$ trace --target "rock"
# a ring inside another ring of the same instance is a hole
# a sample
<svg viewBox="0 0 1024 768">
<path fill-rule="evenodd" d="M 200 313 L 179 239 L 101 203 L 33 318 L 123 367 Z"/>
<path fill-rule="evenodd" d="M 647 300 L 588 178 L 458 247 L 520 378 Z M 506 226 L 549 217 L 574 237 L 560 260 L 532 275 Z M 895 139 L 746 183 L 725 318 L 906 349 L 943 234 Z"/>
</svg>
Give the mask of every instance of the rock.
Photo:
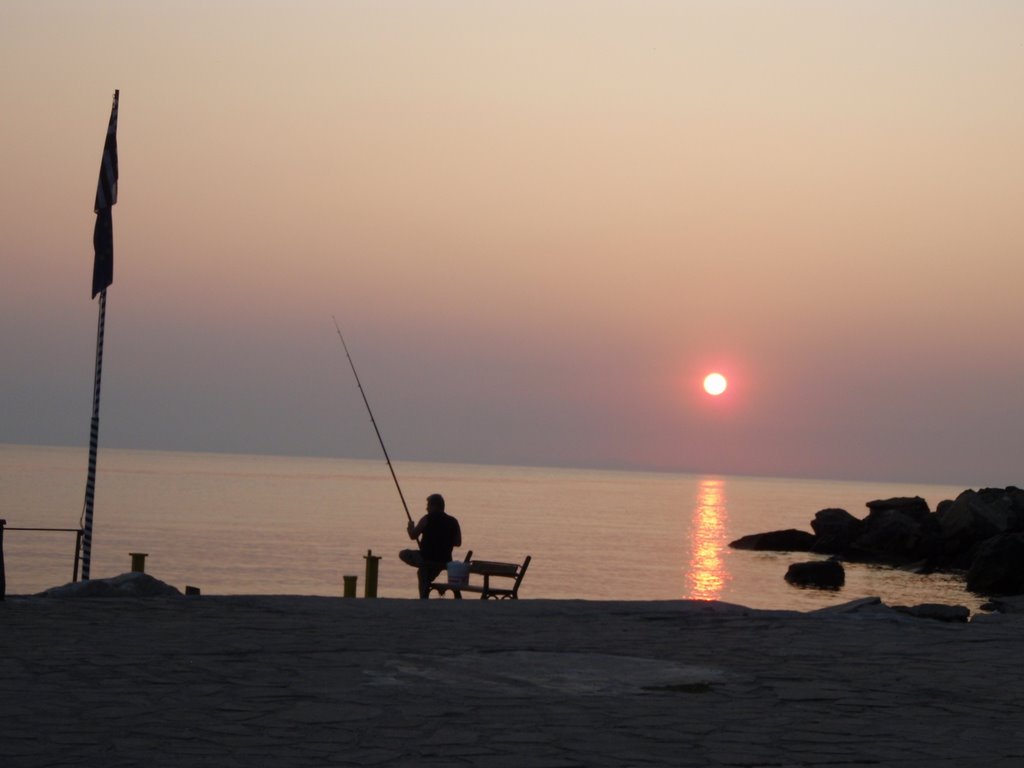
<svg viewBox="0 0 1024 768">
<path fill-rule="evenodd" d="M 1024 495 L 1013 487 L 1005 489 L 983 489 L 979 491 L 968 490 L 963 492 L 950 504 L 937 513 L 944 557 L 953 564 L 965 567 L 969 564 L 973 550 L 980 542 L 1003 533 L 1018 531 L 1024 529 Z"/>
<path fill-rule="evenodd" d="M 782 530 L 748 535 L 730 543 L 729 546 L 738 549 L 765 551 L 809 551 L 814 544 L 815 538 L 813 534 L 795 529 Z"/>
<path fill-rule="evenodd" d="M 889 609 L 882 602 L 880 597 L 874 596 L 870 596 L 833 606 L 829 606 L 811 611 L 808 613 L 819 614 L 840 614 L 863 613 L 875 613 Z"/>
<path fill-rule="evenodd" d="M 1014 486 L 1008 486 L 1004 488 L 986 488 L 980 489 L 977 493 L 986 503 L 990 504 L 996 501 L 1004 502 L 1008 502 L 1013 509 L 1019 512 L 1024 512 L 1024 490 Z"/>
<path fill-rule="evenodd" d="M 120 597 L 181 596 L 180 590 L 144 573 L 136 572 L 128 572 L 112 578 L 74 582 L 51 588 L 39 594 L 40 597 L 64 598 L 87 597 L 99 597 L 103 598 Z"/>
<path fill-rule="evenodd" d="M 877 514 L 889 511 L 897 511 L 915 520 L 922 522 L 930 516 L 931 512 L 926 501 L 920 497 L 897 497 L 889 499 L 869 501 L 865 504 L 869 510 L 868 519 Z"/>
<path fill-rule="evenodd" d="M 967 575 L 967 589 L 973 592 L 990 595 L 1015 595 L 1024 593 L 1024 533 L 1009 533 L 992 537 L 982 544 L 975 555 Z"/>
<path fill-rule="evenodd" d="M 811 551 L 826 554 L 842 554 L 848 551 L 853 541 L 860 534 L 864 523 L 845 510 L 836 508 L 829 508 L 818 511 L 811 523 L 816 538 Z"/>
<path fill-rule="evenodd" d="M 970 610 L 964 606 L 953 606 L 942 604 L 933 604 L 929 603 L 912 606 L 892 606 L 893 610 L 919 618 L 924 618 L 950 622 L 968 622 L 970 615 Z"/>
<path fill-rule="evenodd" d="M 861 556 L 893 563 L 903 563 L 929 559 L 941 552 L 941 539 L 937 522 L 929 515 L 922 518 L 915 517 L 898 508 L 878 509 L 872 512 L 863 524 L 860 535 L 851 543 L 851 550 Z"/>
<path fill-rule="evenodd" d="M 790 565 L 784 577 L 786 581 L 795 586 L 828 589 L 837 589 L 843 586 L 845 582 L 845 572 L 842 564 L 834 560 L 795 563 Z"/>
<path fill-rule="evenodd" d="M 773 551 L 807 551 L 854 560 L 880 563 L 921 573 L 971 571 L 967 588 L 987 595 L 1024 593 L 1024 564 L 1015 571 L 1012 555 L 1002 558 L 1000 547 L 981 548 L 985 541 L 1019 533 L 1024 537 L 1024 491 L 1014 486 L 965 491 L 955 499 L 941 501 L 933 514 L 922 497 L 895 497 L 867 502 L 869 513 L 865 519 L 859 520 L 844 510 L 833 508 L 819 510 L 811 524 L 814 534 L 792 529 L 748 535 L 731 542 L 729 546 L 739 549 Z M 1016 545 L 1011 542 L 1000 545 L 1016 552 Z M 975 558 L 980 555 L 983 559 L 975 565 Z"/>
<path fill-rule="evenodd" d="M 982 610 L 988 611 L 992 611 L 1004 614 L 1015 613 L 1024 613 L 1024 595 L 1019 595 L 1015 596 L 1006 596 L 994 599 L 987 602 L 981 606 Z"/>
</svg>

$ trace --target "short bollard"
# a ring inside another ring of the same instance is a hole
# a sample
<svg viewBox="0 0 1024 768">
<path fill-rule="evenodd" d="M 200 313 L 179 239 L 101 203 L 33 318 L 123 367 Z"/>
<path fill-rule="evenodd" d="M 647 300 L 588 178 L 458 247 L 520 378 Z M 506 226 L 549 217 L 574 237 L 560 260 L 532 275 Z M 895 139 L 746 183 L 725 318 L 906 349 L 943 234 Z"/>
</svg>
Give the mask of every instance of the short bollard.
<svg viewBox="0 0 1024 768">
<path fill-rule="evenodd" d="M 365 594 L 365 598 L 377 598 L 379 562 L 382 556 L 374 556 L 368 548 L 367 555 L 363 557 L 366 561 L 366 571 Z"/>
<path fill-rule="evenodd" d="M 357 576 L 353 575 L 348 575 L 343 577 L 344 583 L 344 588 L 343 597 L 348 598 L 355 598 L 357 589 Z"/>
<path fill-rule="evenodd" d="M 134 572 L 145 573 L 145 559 L 149 553 L 132 553 L 129 553 L 131 557 L 131 571 Z"/>
<path fill-rule="evenodd" d="M 185 596 L 201 596 L 201 591 L 199 587 L 186 585 L 185 590 Z"/>
</svg>

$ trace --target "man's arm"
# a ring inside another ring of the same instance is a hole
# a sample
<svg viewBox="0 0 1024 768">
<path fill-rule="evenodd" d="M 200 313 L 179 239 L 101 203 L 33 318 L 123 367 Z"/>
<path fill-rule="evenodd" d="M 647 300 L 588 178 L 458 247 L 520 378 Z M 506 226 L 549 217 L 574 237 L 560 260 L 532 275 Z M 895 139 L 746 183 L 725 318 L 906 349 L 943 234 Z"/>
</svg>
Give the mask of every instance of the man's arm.
<svg viewBox="0 0 1024 768">
<path fill-rule="evenodd" d="M 462 545 L 462 541 L 461 528 L 457 520 L 455 520 L 453 541 L 453 545 L 456 549 Z"/>
<path fill-rule="evenodd" d="M 426 526 L 427 516 L 425 514 L 415 526 L 411 520 L 407 523 L 407 532 L 410 539 L 417 539 L 423 532 Z"/>
</svg>

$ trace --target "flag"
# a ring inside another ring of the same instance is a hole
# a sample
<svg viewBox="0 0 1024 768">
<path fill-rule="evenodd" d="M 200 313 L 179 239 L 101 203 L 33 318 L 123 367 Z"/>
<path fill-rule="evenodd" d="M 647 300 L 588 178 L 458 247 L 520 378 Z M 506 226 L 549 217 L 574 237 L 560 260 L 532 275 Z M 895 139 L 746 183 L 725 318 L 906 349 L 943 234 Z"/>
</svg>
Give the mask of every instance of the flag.
<svg viewBox="0 0 1024 768">
<path fill-rule="evenodd" d="M 112 207 L 117 201 L 118 163 L 116 138 L 119 90 L 115 90 L 100 168 L 94 210 L 97 216 L 93 239 L 95 252 L 92 285 L 92 297 L 103 291 L 113 282 L 113 248 Z"/>
</svg>

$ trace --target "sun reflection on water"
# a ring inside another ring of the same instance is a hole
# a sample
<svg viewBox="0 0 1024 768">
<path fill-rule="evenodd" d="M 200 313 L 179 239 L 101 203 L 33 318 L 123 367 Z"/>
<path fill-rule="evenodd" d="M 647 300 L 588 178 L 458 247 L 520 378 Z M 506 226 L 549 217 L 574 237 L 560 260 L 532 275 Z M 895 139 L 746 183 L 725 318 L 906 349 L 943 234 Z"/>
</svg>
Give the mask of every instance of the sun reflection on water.
<svg viewBox="0 0 1024 768">
<path fill-rule="evenodd" d="M 724 480 L 717 478 L 702 478 L 699 483 L 691 530 L 691 554 L 687 575 L 688 599 L 705 600 L 715 600 L 721 596 L 729 576 L 723 560 L 723 551 L 727 543 L 727 516 Z"/>
</svg>

